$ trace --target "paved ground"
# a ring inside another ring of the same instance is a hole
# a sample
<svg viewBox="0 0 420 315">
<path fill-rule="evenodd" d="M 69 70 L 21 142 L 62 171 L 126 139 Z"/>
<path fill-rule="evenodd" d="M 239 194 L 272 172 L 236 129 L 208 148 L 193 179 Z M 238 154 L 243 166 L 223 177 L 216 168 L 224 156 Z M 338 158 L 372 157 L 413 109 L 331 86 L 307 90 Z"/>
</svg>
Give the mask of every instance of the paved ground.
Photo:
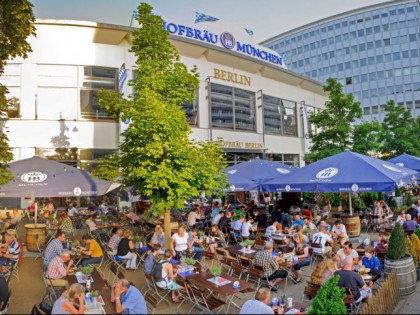
<svg viewBox="0 0 420 315">
<path fill-rule="evenodd" d="M 46 291 L 41 276 L 41 266 L 42 260 L 31 257 L 25 257 L 19 267 L 20 281 L 13 277 L 10 282 L 12 290 L 12 297 L 9 310 L 10 314 L 29 314 L 34 304 L 39 303 L 42 295 Z M 420 309 L 420 286 L 417 286 L 416 293 L 408 297 L 402 299 L 396 307 L 393 314 L 418 314 Z M 304 287 L 313 269 L 312 267 L 303 268 L 304 277 L 304 281 L 298 284 L 294 284 L 289 281 L 286 293 L 284 290 L 284 285 L 280 285 L 280 290 L 276 293 L 278 297 L 284 294 L 288 297 L 292 297 L 296 301 L 301 301 Z M 129 272 L 125 275 L 140 289 L 144 284 L 144 273 L 140 270 L 135 272 Z M 160 303 L 155 313 L 166 314 L 175 313 L 178 304 L 170 303 L 169 307 L 166 303 Z M 181 313 L 187 313 L 189 307 L 184 306 L 181 310 Z M 231 308 L 228 313 L 238 313 L 238 309 Z M 243 297 L 239 304 L 242 304 L 247 298 Z M 104 270 L 106 276 L 108 271 Z"/>
</svg>

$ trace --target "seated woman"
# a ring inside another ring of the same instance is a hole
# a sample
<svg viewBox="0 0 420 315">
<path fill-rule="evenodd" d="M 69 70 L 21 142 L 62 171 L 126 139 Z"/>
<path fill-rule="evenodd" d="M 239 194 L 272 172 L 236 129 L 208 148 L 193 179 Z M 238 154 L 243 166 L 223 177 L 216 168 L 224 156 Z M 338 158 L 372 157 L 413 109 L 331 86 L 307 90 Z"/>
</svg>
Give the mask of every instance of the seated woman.
<svg viewBox="0 0 420 315">
<path fill-rule="evenodd" d="M 323 277 L 326 267 L 325 260 L 317 264 L 310 277 L 310 282 L 313 284 L 320 286 L 322 285 L 322 281 Z"/>
<path fill-rule="evenodd" d="M 381 264 L 379 260 L 376 256 L 372 255 L 374 254 L 374 249 L 371 247 L 367 247 L 365 250 L 365 255 L 363 256 L 361 261 L 359 261 L 359 265 L 362 265 L 370 269 L 372 274 L 376 275 L 381 273 Z"/>
<path fill-rule="evenodd" d="M 337 255 L 340 259 L 341 263 L 346 257 L 350 257 L 353 259 L 353 263 L 354 265 L 358 264 L 359 258 L 357 251 L 352 248 L 352 243 L 348 241 L 347 241 L 343 243 L 342 248 L 337 251 Z"/>
<path fill-rule="evenodd" d="M 325 265 L 324 272 L 322 276 L 321 284 L 323 284 L 338 270 L 337 261 L 333 260 L 335 259 L 328 258 L 323 261 L 323 262 Z"/>
<path fill-rule="evenodd" d="M 68 290 L 63 293 L 55 302 L 53 306 L 51 314 L 83 314 L 87 309 L 84 304 L 85 302 L 85 287 L 79 283 L 75 283 L 70 286 Z"/>
<path fill-rule="evenodd" d="M 172 301 L 176 303 L 181 301 L 180 294 L 176 291 L 182 288 L 175 282 L 175 278 L 176 278 L 180 269 L 174 269 L 172 264 L 170 262 L 172 258 L 172 250 L 168 249 L 165 252 L 163 260 L 158 263 L 162 263 L 162 277 L 161 275 L 162 280 L 157 282 L 156 285 L 160 288 L 170 290 L 172 291 Z"/>
<path fill-rule="evenodd" d="M 219 225 L 212 225 L 211 228 L 211 234 L 213 237 L 217 237 L 219 240 L 213 243 L 210 243 L 209 248 L 212 253 L 215 253 L 215 248 L 222 247 L 222 248 L 227 246 L 227 245 L 224 234 L 220 230 L 218 226 Z"/>
<path fill-rule="evenodd" d="M 159 244 L 161 247 L 161 253 L 163 254 L 165 249 L 164 244 L 164 233 L 163 229 L 160 225 L 155 228 L 155 232 L 152 237 L 149 243 L 152 245 L 157 244 Z"/>
<path fill-rule="evenodd" d="M 294 266 L 292 270 L 295 276 L 295 280 L 297 283 L 301 282 L 301 268 L 305 266 L 309 266 L 311 260 L 309 252 L 309 247 L 305 242 L 304 236 L 299 233 L 294 236 L 295 244 L 294 254 L 299 260 L 303 260 Z"/>
<path fill-rule="evenodd" d="M 125 232 L 124 230 L 124 236 L 120 241 L 117 250 L 117 254 L 119 258 L 126 260 L 126 269 L 129 270 L 136 270 L 136 267 L 137 255 L 135 252 L 135 245 L 133 241 L 132 242 L 133 235 L 131 231 L 130 230 L 126 230 Z"/>
</svg>

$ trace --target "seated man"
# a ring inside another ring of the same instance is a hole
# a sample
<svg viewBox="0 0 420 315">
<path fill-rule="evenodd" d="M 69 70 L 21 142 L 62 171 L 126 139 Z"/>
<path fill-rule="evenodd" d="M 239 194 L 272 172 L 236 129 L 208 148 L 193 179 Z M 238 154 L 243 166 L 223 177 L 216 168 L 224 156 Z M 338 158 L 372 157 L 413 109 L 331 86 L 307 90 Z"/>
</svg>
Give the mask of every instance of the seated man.
<svg viewBox="0 0 420 315">
<path fill-rule="evenodd" d="M 46 274 L 46 278 L 50 279 L 52 285 L 58 287 L 68 287 L 68 282 L 65 278 L 74 265 L 74 261 L 69 258 L 71 254 L 69 250 L 63 250 L 60 255 L 53 258 L 48 266 Z M 67 262 L 67 268 L 65 265 Z M 72 269 L 77 269 L 76 267 Z"/>
<path fill-rule="evenodd" d="M 253 226 L 253 221 L 251 217 L 250 218 L 249 216 L 247 221 L 243 223 L 242 228 L 242 237 L 245 238 L 249 239 L 253 238 L 251 234 L 251 232 L 255 232 L 257 231 L 257 227 Z"/>
<path fill-rule="evenodd" d="M 198 240 L 197 233 L 198 235 L 198 230 L 197 226 L 193 226 L 188 234 L 188 237 L 190 244 L 193 244 L 192 249 L 193 258 L 198 261 L 200 261 L 201 258 L 204 253 L 204 248 L 200 247 L 201 246 L 194 245 L 194 241 L 197 240 Z"/>
<path fill-rule="evenodd" d="M 301 212 L 301 210 L 296 203 L 294 203 L 289 210 L 292 215 L 295 215 Z"/>
<path fill-rule="evenodd" d="M 115 302 L 116 313 L 129 314 L 148 314 L 145 300 L 142 294 L 135 286 L 131 285 L 129 281 L 125 279 L 121 279 L 112 286 L 111 295 L 111 302 Z"/>
<path fill-rule="evenodd" d="M 8 265 L 12 262 L 17 262 L 19 258 L 21 251 L 17 240 L 15 236 L 15 231 L 13 230 L 7 230 L 4 237 L 5 237 L 5 244 L 0 245 L 1 250 L 0 255 L 0 266 L 4 266 Z"/>
<path fill-rule="evenodd" d="M 309 233 L 311 235 L 315 233 L 317 229 L 315 225 L 310 218 L 306 217 L 304 217 L 304 222 L 303 229 L 305 233 Z"/>
<path fill-rule="evenodd" d="M 278 307 L 277 306 L 271 307 L 267 305 L 271 302 L 271 291 L 266 288 L 261 288 L 256 292 L 254 300 L 249 300 L 244 303 L 241 309 L 239 314 L 275 314 L 274 309 Z"/>
<path fill-rule="evenodd" d="M 331 246 L 325 246 L 328 245 L 332 245 L 333 241 L 330 235 L 327 234 L 325 230 L 325 226 L 320 226 L 319 231 L 318 233 L 313 234 L 312 239 L 313 243 L 321 245 L 321 248 L 315 248 L 312 250 L 316 253 L 320 253 L 324 254 L 330 252 L 332 248 Z"/>
<path fill-rule="evenodd" d="M 407 220 L 403 223 L 403 229 L 406 231 L 412 231 L 416 230 L 419 226 L 419 224 L 414 220 L 410 214 L 406 214 L 406 216 Z"/>
<path fill-rule="evenodd" d="M 99 244 L 89 235 L 84 235 L 83 238 L 82 238 L 89 247 L 89 248 L 84 247 L 80 247 L 81 251 L 82 254 L 90 256 L 90 258 L 83 258 L 81 262 L 82 266 L 87 266 L 85 265 L 100 263 L 102 260 L 103 256 L 103 252 Z"/>
<path fill-rule="evenodd" d="M 156 262 L 156 257 L 161 251 L 161 245 L 159 244 L 154 244 L 151 249 L 151 250 L 148 254 L 144 262 L 144 273 L 148 275 L 152 275 L 153 268 Z"/>
<path fill-rule="evenodd" d="M 331 235 L 331 230 L 332 230 L 330 225 L 324 220 L 321 220 L 320 223 L 319 227 L 320 226 L 324 226 L 325 230 L 325 234 L 326 232 L 327 234 Z"/>
<path fill-rule="evenodd" d="M 227 227 L 232 220 L 232 212 L 226 212 L 224 216 L 222 217 L 221 218 L 218 224 L 218 225 L 220 229 L 223 233 L 227 233 L 226 232 Z"/>
<path fill-rule="evenodd" d="M 271 234 L 271 238 L 274 240 L 285 240 L 286 238 L 286 234 L 284 232 L 282 224 L 278 223 L 276 226 L 276 231 L 272 233 Z"/>
<path fill-rule="evenodd" d="M 86 220 L 85 222 L 89 229 L 93 236 L 94 235 L 100 235 L 104 237 L 105 241 L 107 241 L 108 242 L 110 238 L 108 234 L 105 230 L 101 229 L 104 227 L 102 226 L 96 225 L 94 221 L 92 219 L 92 215 L 88 215 Z"/>
<path fill-rule="evenodd" d="M 340 276 L 338 284 L 339 287 L 348 288 L 350 289 L 354 297 L 355 302 L 359 302 L 366 297 L 369 301 L 371 298 L 371 291 L 372 284 L 371 280 L 367 286 L 360 274 L 353 271 L 353 260 L 349 257 L 344 259 L 342 263 L 342 270 L 338 270 L 333 274 Z"/>
<path fill-rule="evenodd" d="M 241 216 L 240 216 L 238 220 L 234 221 L 231 226 L 231 227 L 233 230 L 237 230 L 242 231 L 242 227 L 245 220 L 245 217 Z M 232 232 L 233 234 L 233 231 Z"/>
<path fill-rule="evenodd" d="M 296 216 L 295 214 L 295 219 L 292 225 L 292 230 L 296 230 L 296 226 L 299 225 L 303 227 L 304 223 L 304 221 L 302 220 L 300 215 L 298 213 Z"/>
<path fill-rule="evenodd" d="M 203 222 L 197 222 L 197 220 L 200 220 L 204 218 L 202 216 L 198 214 L 199 209 L 197 207 L 190 211 L 190 212 L 188 215 L 188 220 L 187 218 L 188 224 L 191 227 L 196 225 L 197 227 L 201 227 L 203 226 Z"/>
<path fill-rule="evenodd" d="M 311 220 L 313 219 L 312 212 L 310 210 L 308 205 L 304 205 L 303 207 L 302 214 L 303 217 L 307 217 L 311 219 Z"/>
<path fill-rule="evenodd" d="M 282 223 L 282 209 L 279 207 L 276 211 L 272 212 L 271 217 L 272 222 L 278 221 L 276 222 Z"/>
<path fill-rule="evenodd" d="M 59 256 L 60 256 L 60 254 L 63 249 L 63 244 L 66 240 L 66 234 L 61 230 L 57 230 L 56 235 L 55 233 L 55 238 L 49 242 L 45 250 L 44 255 L 44 266 L 48 266 L 50 262 L 54 257 Z"/>
<path fill-rule="evenodd" d="M 278 290 L 276 286 L 279 283 L 285 278 L 287 277 L 288 273 L 284 270 L 280 269 L 278 262 L 281 258 L 280 256 L 275 257 L 272 255 L 273 247 L 273 242 L 265 242 L 264 250 L 256 253 L 255 258 L 255 263 L 263 268 L 263 273 L 264 277 L 268 280 L 270 287 L 273 292 Z"/>
<path fill-rule="evenodd" d="M 272 225 L 268 226 L 265 231 L 265 237 L 266 237 L 270 238 L 272 235 L 272 233 L 276 232 L 278 223 L 277 221 L 273 221 Z"/>
<path fill-rule="evenodd" d="M 119 227 L 115 234 L 111 237 L 108 243 L 107 247 L 113 251 L 113 255 L 116 255 L 117 253 L 118 246 L 123 236 L 123 230 L 120 228 Z"/>
<path fill-rule="evenodd" d="M 266 214 L 260 214 L 258 209 L 256 207 L 253 212 L 251 217 L 252 217 L 254 222 L 257 223 L 258 226 L 266 227 L 267 225 L 267 219 Z"/>
<path fill-rule="evenodd" d="M 338 239 L 340 242 L 340 244 L 343 244 L 349 240 L 346 230 L 346 228 L 344 224 L 342 224 L 341 220 L 336 220 L 333 228 L 332 229 L 332 234 L 333 238 L 338 238 Z"/>
<path fill-rule="evenodd" d="M 76 207 L 72 204 L 69 205 L 70 210 L 68 212 L 68 216 L 70 217 L 77 216 L 79 212 L 78 211 Z"/>
</svg>

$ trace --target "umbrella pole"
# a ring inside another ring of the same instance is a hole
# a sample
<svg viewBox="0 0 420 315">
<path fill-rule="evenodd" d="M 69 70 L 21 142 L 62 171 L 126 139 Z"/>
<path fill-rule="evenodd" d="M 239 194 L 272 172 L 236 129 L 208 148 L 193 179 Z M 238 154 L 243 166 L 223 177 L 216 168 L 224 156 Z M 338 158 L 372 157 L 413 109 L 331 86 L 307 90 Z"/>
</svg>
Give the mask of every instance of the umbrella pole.
<svg viewBox="0 0 420 315">
<path fill-rule="evenodd" d="M 352 207 L 351 192 L 349 192 L 349 204 L 350 216 L 354 215 L 353 214 Z"/>
</svg>

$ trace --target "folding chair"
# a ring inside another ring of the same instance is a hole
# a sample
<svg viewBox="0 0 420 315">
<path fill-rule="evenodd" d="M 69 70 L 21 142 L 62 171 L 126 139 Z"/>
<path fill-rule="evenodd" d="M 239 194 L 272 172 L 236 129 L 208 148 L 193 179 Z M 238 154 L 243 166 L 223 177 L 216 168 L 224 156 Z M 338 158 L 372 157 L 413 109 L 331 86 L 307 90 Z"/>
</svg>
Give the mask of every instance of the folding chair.
<svg viewBox="0 0 420 315">
<path fill-rule="evenodd" d="M 305 301 L 312 303 L 312 299 L 316 297 L 317 293 L 318 292 L 320 288 L 319 286 L 317 287 L 309 285 L 307 286 L 305 286 L 304 291 L 302 297 L 302 303 Z"/>
<path fill-rule="evenodd" d="M 310 242 L 309 246 L 312 251 L 310 254 L 311 256 L 311 265 L 318 259 L 316 258 L 320 258 L 323 260 L 328 257 L 328 252 L 323 251 L 322 245 L 316 243 Z M 315 249 L 317 249 L 320 251 L 315 251 Z"/>
<path fill-rule="evenodd" d="M 45 247 L 45 243 L 44 245 L 41 245 L 39 240 L 39 236 L 38 234 L 34 235 L 36 236 L 36 244 L 38 252 L 39 252 L 35 258 L 36 261 L 39 258 L 43 258 L 44 254 Z"/>
<path fill-rule="evenodd" d="M 208 251 L 205 251 L 203 254 L 201 261 L 202 262 L 206 261 L 206 260 L 211 262 L 219 260 L 217 259 L 217 255 Z"/>
<path fill-rule="evenodd" d="M 123 279 L 125 276 L 125 270 L 121 268 L 119 268 L 117 264 L 113 263 L 110 264 L 108 271 L 108 275 L 107 279 L 109 280 L 112 275 L 112 281 L 109 282 L 113 284 L 116 280 L 117 279 Z"/>
<path fill-rule="evenodd" d="M 221 262 L 220 260 L 221 267 L 227 269 L 226 273 L 229 274 L 231 273 L 232 267 L 231 269 L 232 262 L 237 262 L 236 259 L 227 256 L 223 256 L 225 257 L 222 257 Z"/>
<path fill-rule="evenodd" d="M 357 314 L 360 310 L 362 305 L 362 301 L 358 302 L 356 302 L 353 294 L 350 288 L 345 288 L 346 292 L 346 294 L 343 300 L 346 307 L 349 312 Z"/>
<path fill-rule="evenodd" d="M 234 241 L 238 244 L 243 241 L 242 235 L 240 230 L 238 230 L 232 229 L 231 235 L 233 235 Z"/>
<path fill-rule="evenodd" d="M 234 275 L 239 279 L 241 279 L 242 276 L 245 272 L 243 266 L 241 265 L 237 262 L 233 261 L 231 264 L 231 272 L 230 276 L 234 276 Z"/>
<path fill-rule="evenodd" d="M 166 300 L 166 296 L 171 292 L 170 290 L 166 290 L 161 288 L 157 286 L 153 276 L 152 276 L 145 274 L 145 276 L 146 282 L 148 286 L 148 290 L 144 293 L 151 292 L 153 292 L 150 294 L 154 294 L 155 298 L 159 301 L 155 304 L 158 304 L 163 301 L 169 305 L 170 305 L 168 301 Z"/>
<path fill-rule="evenodd" d="M 174 279 L 179 286 L 185 288 L 183 289 L 179 289 L 178 292 L 179 293 L 181 298 L 182 298 L 182 302 L 178 305 L 176 312 L 177 314 L 181 314 L 179 313 L 181 307 L 184 303 L 189 302 L 193 304 L 189 311 L 188 310 L 187 314 L 192 312 L 191 311 L 194 306 L 195 301 L 192 293 L 190 288 L 190 284 L 186 281 L 183 280 L 179 278 Z"/>
<path fill-rule="evenodd" d="M 258 240 L 255 240 L 254 245 L 255 248 L 259 249 L 263 249 L 265 244 L 265 241 L 260 239 L 256 239 Z"/>
<path fill-rule="evenodd" d="M 195 301 L 195 305 L 203 311 L 206 311 L 211 314 L 219 314 L 219 312 L 223 309 L 226 304 L 225 302 L 214 297 L 208 289 L 201 290 L 197 288 L 194 286 L 191 287 L 191 293 L 192 291 Z"/>
<path fill-rule="evenodd" d="M 146 293 L 144 297 L 146 302 L 146 306 L 148 311 L 148 314 L 155 314 L 156 308 L 158 303 L 156 298 L 150 293 Z"/>
</svg>

